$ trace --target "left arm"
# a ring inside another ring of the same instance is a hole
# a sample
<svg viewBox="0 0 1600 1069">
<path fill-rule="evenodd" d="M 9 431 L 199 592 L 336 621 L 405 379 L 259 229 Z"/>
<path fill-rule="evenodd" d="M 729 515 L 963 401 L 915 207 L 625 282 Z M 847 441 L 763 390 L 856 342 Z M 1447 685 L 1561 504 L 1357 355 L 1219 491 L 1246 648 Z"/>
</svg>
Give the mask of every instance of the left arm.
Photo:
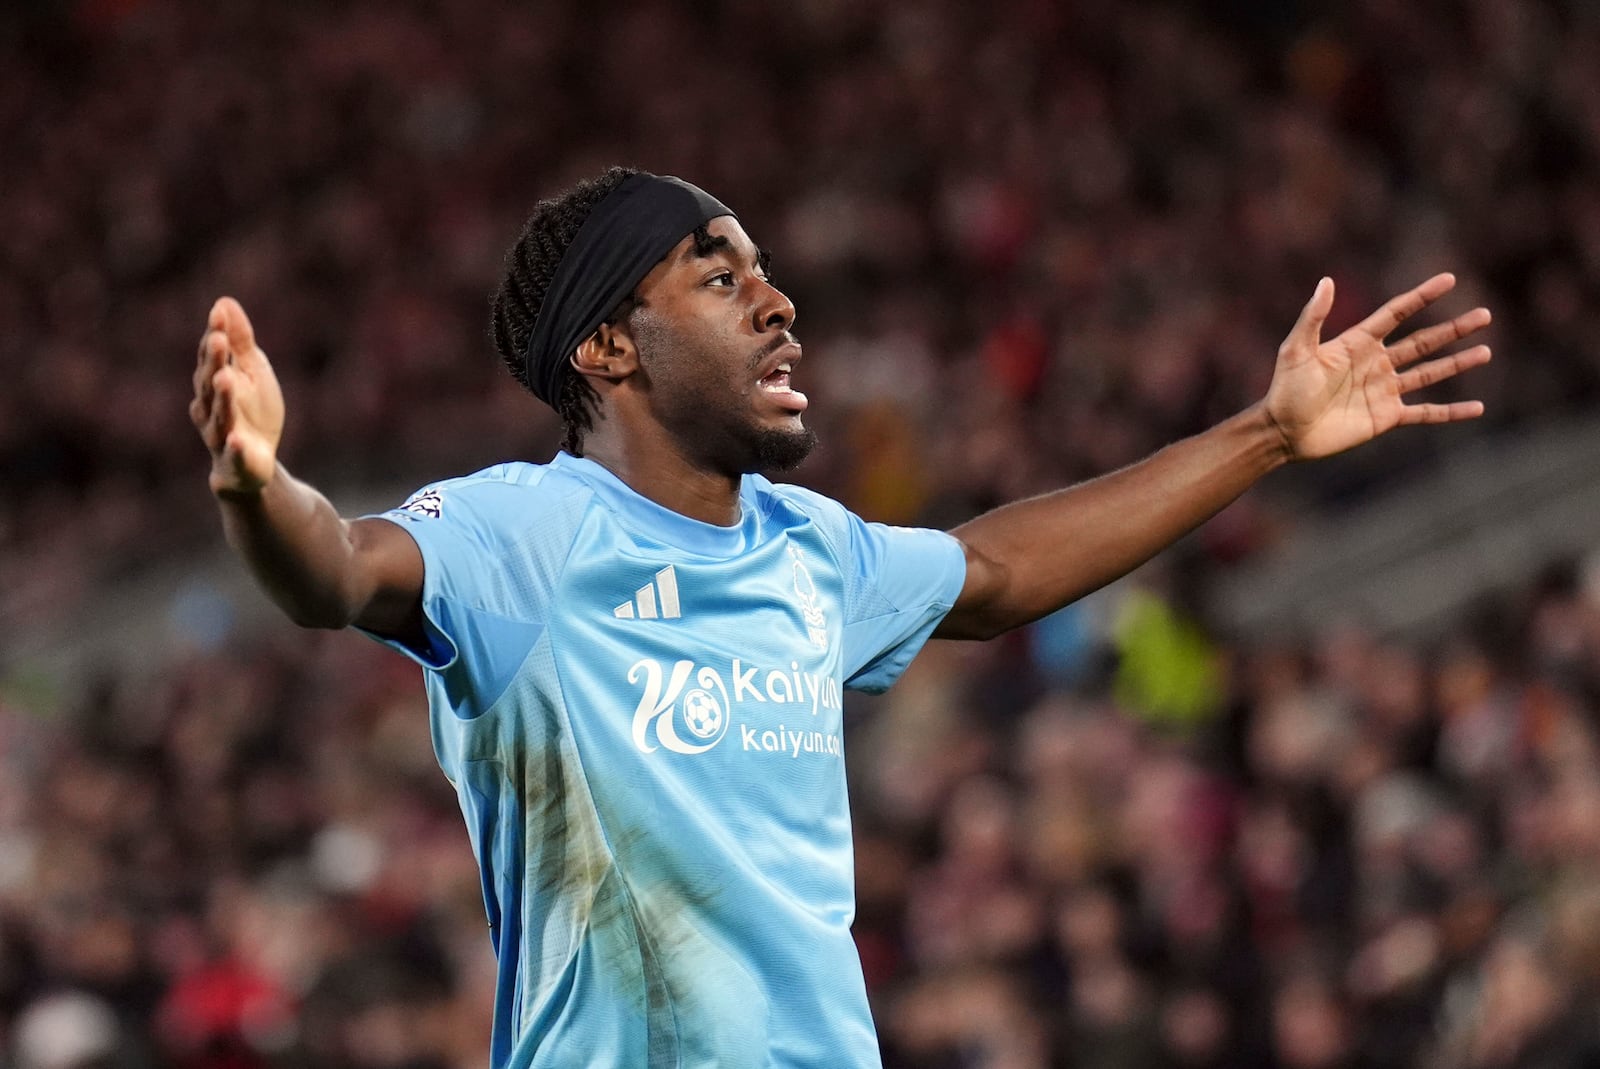
<svg viewBox="0 0 1600 1069">
<path fill-rule="evenodd" d="M 959 598 L 934 635 L 947 638 L 988 638 L 1041 617 L 1129 572 L 1219 511 L 1271 470 L 1287 462 L 1334 455 L 1404 424 L 1454 422 L 1480 416 L 1482 403 L 1406 404 L 1403 395 L 1489 361 L 1489 347 L 1481 345 L 1424 363 L 1418 361 L 1488 325 L 1490 313 L 1482 307 L 1388 345 L 1383 340 L 1405 320 L 1453 288 L 1456 279 L 1444 273 L 1391 300 L 1361 323 L 1328 342 L 1319 337 L 1334 297 L 1332 280 L 1322 279 L 1280 351 L 1267 397 L 1241 414 L 1117 472 L 1056 492 L 1004 506 L 954 529 L 967 555 L 967 576 Z"/>
</svg>

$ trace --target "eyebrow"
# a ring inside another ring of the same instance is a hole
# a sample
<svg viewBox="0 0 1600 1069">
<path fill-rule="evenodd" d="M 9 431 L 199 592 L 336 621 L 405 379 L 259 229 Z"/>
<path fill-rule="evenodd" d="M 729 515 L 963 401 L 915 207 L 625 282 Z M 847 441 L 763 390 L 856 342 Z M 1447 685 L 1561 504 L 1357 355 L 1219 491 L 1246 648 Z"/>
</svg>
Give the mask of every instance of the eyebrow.
<svg viewBox="0 0 1600 1069">
<path fill-rule="evenodd" d="M 702 241 L 697 233 L 687 253 L 688 258 L 699 259 L 714 257 L 718 252 L 734 252 L 733 244 L 725 235 L 708 235 Z M 757 247 L 755 262 L 756 267 L 764 274 L 770 274 L 771 252 L 764 248 Z"/>
</svg>

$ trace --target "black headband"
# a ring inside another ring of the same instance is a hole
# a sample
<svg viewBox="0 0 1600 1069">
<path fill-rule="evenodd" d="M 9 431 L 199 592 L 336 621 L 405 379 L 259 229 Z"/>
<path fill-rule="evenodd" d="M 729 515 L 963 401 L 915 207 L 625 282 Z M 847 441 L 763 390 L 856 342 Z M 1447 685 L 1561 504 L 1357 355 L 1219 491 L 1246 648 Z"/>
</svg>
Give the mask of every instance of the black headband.
<svg viewBox="0 0 1600 1069">
<path fill-rule="evenodd" d="M 719 216 L 734 216 L 733 212 L 701 189 L 675 177 L 636 173 L 626 178 L 592 209 L 570 246 L 563 253 L 553 279 L 544 296 L 524 358 L 529 383 L 535 395 L 554 407 L 573 354 L 680 240 L 700 226 Z"/>
</svg>

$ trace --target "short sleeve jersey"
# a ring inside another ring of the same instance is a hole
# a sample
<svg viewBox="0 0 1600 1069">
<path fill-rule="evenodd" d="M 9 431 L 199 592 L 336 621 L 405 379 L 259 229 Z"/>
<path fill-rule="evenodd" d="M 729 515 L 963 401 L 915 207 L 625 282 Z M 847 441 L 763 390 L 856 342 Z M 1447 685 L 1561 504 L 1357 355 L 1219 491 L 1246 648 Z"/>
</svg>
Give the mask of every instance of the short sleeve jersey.
<svg viewBox="0 0 1600 1069">
<path fill-rule="evenodd" d="M 894 681 L 952 605 L 966 576 L 960 544 L 944 533 L 866 523 L 826 496 L 746 476 L 735 527 L 702 524 L 644 499 L 595 462 L 560 454 L 549 465 L 507 464 L 426 488 L 384 516 L 409 531 L 423 552 L 426 649 L 404 651 L 425 665 L 434 748 L 457 793 L 477 858 L 499 968 L 491 1063 L 499 1067 L 861 1067 L 881 1064 L 860 965 L 849 930 L 854 914 L 853 865 L 842 734 L 843 690 L 881 690 Z"/>
</svg>

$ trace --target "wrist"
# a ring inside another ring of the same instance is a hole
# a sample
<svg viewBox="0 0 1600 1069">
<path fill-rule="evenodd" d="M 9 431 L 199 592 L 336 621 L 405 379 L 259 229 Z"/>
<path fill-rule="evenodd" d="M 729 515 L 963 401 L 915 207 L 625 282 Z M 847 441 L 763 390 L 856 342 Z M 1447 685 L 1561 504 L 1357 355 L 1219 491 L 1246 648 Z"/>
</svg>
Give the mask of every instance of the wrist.
<svg viewBox="0 0 1600 1069">
<path fill-rule="evenodd" d="M 1288 432 L 1272 413 L 1266 402 L 1261 400 L 1240 414 L 1258 447 L 1267 456 L 1268 470 L 1282 466 L 1297 459 L 1297 451 Z"/>
<path fill-rule="evenodd" d="M 213 470 L 209 478 L 209 486 L 213 495 L 220 503 L 246 505 L 260 501 L 277 477 L 277 464 L 265 479 L 259 480 L 238 472 Z"/>
</svg>

